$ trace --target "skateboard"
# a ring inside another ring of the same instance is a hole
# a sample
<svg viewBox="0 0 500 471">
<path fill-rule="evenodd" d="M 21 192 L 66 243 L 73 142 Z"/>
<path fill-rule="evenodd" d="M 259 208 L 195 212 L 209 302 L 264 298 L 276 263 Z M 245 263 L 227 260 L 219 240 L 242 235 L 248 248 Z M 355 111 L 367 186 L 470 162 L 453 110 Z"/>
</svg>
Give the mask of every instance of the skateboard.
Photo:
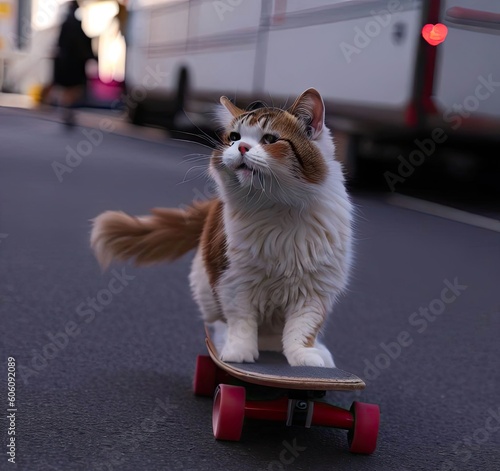
<svg viewBox="0 0 500 471">
<path fill-rule="evenodd" d="M 240 441 L 244 423 L 248 419 L 267 420 L 283 422 L 288 426 L 328 426 L 347 430 L 348 446 L 351 453 L 370 454 L 376 450 L 380 418 L 380 411 L 378 405 L 354 401 L 349 410 L 330 404 L 324 400 L 327 391 L 351 391 L 365 389 L 365 382 L 355 375 L 338 368 L 330 368 L 299 366 L 291 367 L 282 353 L 272 352 L 260 352 L 258 361 L 254 363 L 235 363 L 222 361 L 210 336 L 210 332 L 206 327 L 206 344 L 209 355 L 199 355 L 197 358 L 193 384 L 194 393 L 199 396 L 213 397 L 212 423 L 214 437 L 219 440 Z"/>
</svg>

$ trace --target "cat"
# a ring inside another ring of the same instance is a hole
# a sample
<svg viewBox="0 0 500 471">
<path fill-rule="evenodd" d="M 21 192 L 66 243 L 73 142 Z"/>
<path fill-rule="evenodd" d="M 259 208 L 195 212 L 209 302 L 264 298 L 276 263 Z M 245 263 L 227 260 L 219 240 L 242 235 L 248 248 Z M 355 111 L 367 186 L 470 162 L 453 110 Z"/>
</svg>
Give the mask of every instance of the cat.
<svg viewBox="0 0 500 471">
<path fill-rule="evenodd" d="M 196 248 L 189 278 L 191 289 L 206 324 L 217 327 L 219 355 L 226 362 L 255 362 L 259 356 L 259 351 L 270 350 L 282 352 L 291 366 L 336 367 L 332 355 L 319 338 L 328 316 L 339 296 L 347 286 L 353 256 L 352 243 L 353 206 L 347 192 L 341 164 L 334 159 L 335 147 L 330 131 L 325 124 L 325 105 L 318 90 L 311 88 L 302 93 L 288 110 L 264 106 L 241 109 L 223 96 L 218 116 L 223 129 L 222 144 L 210 156 L 209 173 L 216 184 L 218 197 L 204 201 L 198 201 L 183 209 L 154 208 L 149 216 L 134 217 L 121 212 L 107 211 L 94 218 L 91 234 L 91 245 L 100 264 L 106 268 L 111 261 L 133 259 L 138 265 L 174 260 Z"/>
</svg>

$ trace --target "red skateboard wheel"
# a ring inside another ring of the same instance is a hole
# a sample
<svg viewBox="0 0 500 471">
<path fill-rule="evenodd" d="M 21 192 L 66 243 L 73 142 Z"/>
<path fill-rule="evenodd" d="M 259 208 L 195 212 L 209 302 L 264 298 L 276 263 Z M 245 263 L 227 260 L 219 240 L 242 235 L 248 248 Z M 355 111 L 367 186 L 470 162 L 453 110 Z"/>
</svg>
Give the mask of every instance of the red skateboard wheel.
<svg viewBox="0 0 500 471">
<path fill-rule="evenodd" d="M 364 403 L 355 401 L 352 405 L 350 410 L 354 418 L 354 423 L 353 428 L 349 431 L 348 436 L 349 449 L 352 453 L 369 454 L 373 453 L 376 449 L 380 418 L 380 411 L 378 405 Z"/>
<path fill-rule="evenodd" d="M 215 364 L 208 355 L 198 355 L 197 357 L 193 383 L 193 390 L 195 395 L 213 397 L 216 386 L 216 376 L 217 368 Z"/>
<path fill-rule="evenodd" d="M 213 432 L 216 439 L 221 440 L 239 441 L 242 433 L 245 410 L 245 398 L 246 392 L 244 387 L 224 384 L 220 384 L 216 390 L 214 399 L 212 420 L 213 428 Z"/>
</svg>

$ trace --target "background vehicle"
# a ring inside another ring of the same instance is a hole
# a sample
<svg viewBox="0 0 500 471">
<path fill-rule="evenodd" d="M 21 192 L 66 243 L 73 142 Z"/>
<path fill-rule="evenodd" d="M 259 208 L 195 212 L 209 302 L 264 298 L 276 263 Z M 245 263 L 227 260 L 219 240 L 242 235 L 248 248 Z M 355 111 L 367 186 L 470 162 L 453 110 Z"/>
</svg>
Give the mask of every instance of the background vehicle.
<svg viewBox="0 0 500 471">
<path fill-rule="evenodd" d="M 335 0 L 176 0 L 136 0 L 129 5 L 130 13 L 126 79 L 129 88 L 140 84 L 147 66 L 160 66 L 171 73 L 145 99 L 130 108 L 131 118 L 138 123 L 149 123 L 173 127 L 182 110 L 194 113 L 216 103 L 220 95 L 228 95 L 242 105 L 259 98 L 281 106 L 308 87 L 317 87 L 325 99 L 330 120 L 339 140 L 342 157 L 354 174 L 355 157 L 372 154 L 393 156 L 392 148 L 397 141 L 410 143 L 415 139 L 433 138 L 432 131 L 441 128 L 448 143 L 475 140 L 497 139 L 500 120 L 500 94 L 494 85 L 500 78 L 500 63 L 497 52 L 500 48 L 500 3 L 492 0 L 367 0 L 357 1 Z M 424 25 L 439 22 L 449 27 L 447 39 L 437 46 L 431 46 L 423 38 L 421 32 Z"/>
<path fill-rule="evenodd" d="M 31 11 L 26 1 L 0 0 L 0 91 L 3 87 L 6 71 L 6 64 L 12 59 L 23 55 L 29 41 L 28 40 L 31 33 Z"/>
<path fill-rule="evenodd" d="M 50 104 L 57 103 L 57 93 L 51 93 L 53 74 L 53 63 L 61 22 L 66 16 L 68 0 L 45 0 L 41 1 L 19 0 L 0 0 L 0 92 L 30 96 L 36 104 L 43 102 Z M 85 98 L 81 104 L 89 107 L 108 107 L 120 96 L 124 72 L 125 54 L 125 43 L 121 29 L 126 17 L 125 0 L 79 0 L 80 7 L 75 14 L 81 20 L 84 32 L 92 38 L 94 50 L 100 61 L 89 68 L 88 75 L 89 80 Z"/>
</svg>

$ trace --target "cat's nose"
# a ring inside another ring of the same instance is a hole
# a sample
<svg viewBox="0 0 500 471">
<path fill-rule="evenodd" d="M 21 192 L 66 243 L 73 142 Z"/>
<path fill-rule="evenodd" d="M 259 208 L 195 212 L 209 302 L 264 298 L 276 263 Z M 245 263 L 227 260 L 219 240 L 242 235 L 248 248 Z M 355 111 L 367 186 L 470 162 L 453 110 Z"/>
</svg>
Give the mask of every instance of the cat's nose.
<svg viewBox="0 0 500 471">
<path fill-rule="evenodd" d="M 250 145 L 243 142 L 240 142 L 238 149 L 242 156 L 249 151 L 251 146 Z"/>
</svg>

